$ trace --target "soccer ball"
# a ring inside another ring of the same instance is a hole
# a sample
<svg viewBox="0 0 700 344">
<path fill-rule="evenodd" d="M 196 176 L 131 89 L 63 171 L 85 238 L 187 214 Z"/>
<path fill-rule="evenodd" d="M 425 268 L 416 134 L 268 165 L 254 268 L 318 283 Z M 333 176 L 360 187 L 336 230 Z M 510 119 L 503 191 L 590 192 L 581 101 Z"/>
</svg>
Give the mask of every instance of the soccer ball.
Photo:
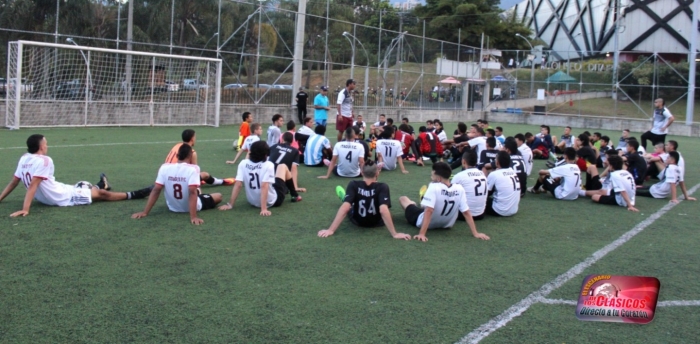
<svg viewBox="0 0 700 344">
<path fill-rule="evenodd" d="M 75 188 L 91 189 L 93 186 L 90 182 L 86 181 L 81 181 L 75 184 Z"/>
</svg>

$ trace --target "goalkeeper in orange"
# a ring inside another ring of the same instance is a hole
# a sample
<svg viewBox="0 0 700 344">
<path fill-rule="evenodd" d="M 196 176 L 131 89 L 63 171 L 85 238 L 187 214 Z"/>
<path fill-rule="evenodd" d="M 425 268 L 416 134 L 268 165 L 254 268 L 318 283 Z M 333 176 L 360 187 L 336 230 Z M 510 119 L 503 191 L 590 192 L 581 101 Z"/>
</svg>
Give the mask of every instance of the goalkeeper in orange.
<svg viewBox="0 0 700 344">
<path fill-rule="evenodd" d="M 242 119 L 243 121 L 240 127 L 239 131 L 239 135 L 238 139 L 234 143 L 234 150 L 240 150 L 243 143 L 247 137 L 251 135 L 250 126 L 253 120 L 253 115 L 249 112 L 244 112 L 242 115 Z"/>
<path fill-rule="evenodd" d="M 173 147 L 166 158 L 165 163 L 178 163 L 178 151 L 183 144 L 186 144 L 192 147 L 192 160 L 191 164 L 196 165 L 198 164 L 197 158 L 197 154 L 194 150 L 196 139 L 195 131 L 192 129 L 187 129 L 182 132 L 182 141 Z M 212 176 L 208 172 L 200 171 L 200 178 L 201 184 L 218 185 L 233 185 L 235 181 L 234 178 L 219 179 Z"/>
</svg>

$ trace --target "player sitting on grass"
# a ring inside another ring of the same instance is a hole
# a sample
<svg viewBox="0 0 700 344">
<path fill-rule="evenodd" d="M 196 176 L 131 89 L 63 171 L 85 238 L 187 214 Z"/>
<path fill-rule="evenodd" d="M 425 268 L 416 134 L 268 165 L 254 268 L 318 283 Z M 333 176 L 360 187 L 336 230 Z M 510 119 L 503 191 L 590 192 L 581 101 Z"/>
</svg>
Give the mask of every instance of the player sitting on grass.
<svg viewBox="0 0 700 344">
<path fill-rule="evenodd" d="M 343 202 L 329 228 L 318 232 L 318 237 L 327 237 L 333 235 L 349 212 L 351 222 L 356 225 L 362 227 L 373 227 L 386 226 L 393 238 L 398 239 L 411 240 L 410 234 L 397 233 L 394 226 L 390 211 L 391 203 L 390 191 L 387 184 L 377 182 L 380 170 L 372 161 L 368 161 L 362 168 L 363 181 L 354 180 L 349 183 L 346 190 L 343 190 L 341 186 L 337 186 L 336 191 Z"/>
<path fill-rule="evenodd" d="M 364 163 L 365 150 L 361 143 L 355 141 L 355 131 L 351 125 L 345 131 L 345 135 L 346 141 L 343 141 L 336 143 L 333 149 L 331 162 L 329 162 L 327 174 L 324 176 L 319 176 L 320 179 L 326 179 L 330 177 L 331 173 L 341 177 L 355 178 L 360 176 L 360 171 Z"/>
<path fill-rule="evenodd" d="M 526 140 L 524 134 L 519 133 L 514 136 L 517 146 L 518 146 L 518 150 L 521 154 L 525 163 L 525 167 L 527 176 L 531 175 L 533 164 L 533 155 L 532 151 L 528 145 L 526 144 Z"/>
<path fill-rule="evenodd" d="M 267 133 L 267 140 L 268 146 L 272 147 L 272 146 L 281 142 L 281 136 L 282 134 L 280 128 L 284 123 L 284 117 L 279 114 L 275 114 L 272 118 L 272 123 L 269 127 Z"/>
<path fill-rule="evenodd" d="M 476 153 L 468 149 L 463 154 L 460 160 L 463 168 L 463 170 L 455 175 L 451 181 L 454 184 L 458 184 L 462 186 L 466 193 L 467 202 L 473 218 L 475 221 L 483 219 L 484 217 L 488 195 L 487 188 L 487 180 L 485 175 L 481 170 L 476 167 L 477 161 Z"/>
<path fill-rule="evenodd" d="M 380 139 L 377 141 L 376 152 L 377 152 L 380 169 L 393 170 L 397 168 L 397 160 L 402 173 L 407 174 L 408 172 L 404 166 L 402 156 L 402 147 L 400 142 L 394 139 L 394 129 L 387 126 L 379 136 Z"/>
<path fill-rule="evenodd" d="M 178 153 L 180 148 L 184 143 L 192 147 L 192 164 L 197 166 L 198 159 L 196 151 L 193 148 L 196 142 L 196 135 L 194 130 L 190 129 L 187 129 L 182 132 L 182 141 L 174 146 L 173 147 L 166 158 L 165 163 L 178 163 Z M 235 182 L 233 178 L 220 179 L 212 176 L 206 172 L 200 172 L 200 179 L 202 184 L 217 185 L 231 185 Z"/>
<path fill-rule="evenodd" d="M 600 143 L 600 147 L 596 152 L 597 156 L 596 165 L 598 168 L 603 167 L 603 164 L 606 158 L 606 156 L 605 152 L 609 150 L 614 149 L 614 146 L 610 145 L 610 139 L 608 136 L 602 135 L 599 141 Z"/>
<path fill-rule="evenodd" d="M 327 165 L 323 162 L 327 160 L 329 164 L 332 157 L 332 152 L 330 142 L 328 138 L 324 136 L 326 132 L 326 126 L 319 125 L 315 127 L 315 134 L 310 137 L 305 148 L 304 159 L 304 165 L 312 167 L 322 167 Z"/>
<path fill-rule="evenodd" d="M 252 134 L 245 139 L 240 149 L 233 160 L 226 161 L 226 164 L 235 164 L 236 162 L 243 152 L 247 154 L 250 150 L 251 145 L 255 142 L 260 141 L 260 136 L 262 133 L 262 126 L 258 123 L 252 123 L 250 127 Z"/>
<path fill-rule="evenodd" d="M 412 145 L 412 149 L 416 158 L 416 164 L 419 166 L 424 166 L 423 161 L 424 157 L 435 163 L 440 159 L 443 153 L 442 147 L 434 133 L 428 130 L 424 125 L 419 128 L 419 135 Z"/>
<path fill-rule="evenodd" d="M 4 200 L 17 186 L 21 180 L 27 190 L 25 196 L 22 210 L 12 213 L 10 217 L 25 216 L 29 215 L 32 199 L 49 206 L 66 206 L 87 205 L 95 201 L 118 201 L 130 199 L 142 199 L 149 195 L 153 187 L 130 192 L 111 192 L 106 176 L 102 174 L 99 181 L 94 186 L 86 182 L 80 182 L 73 186 L 64 184 L 56 181 L 54 175 L 54 167 L 53 160 L 47 155 L 48 147 L 46 138 L 40 134 L 33 134 L 26 140 L 27 152 L 20 159 L 13 178 L 0 195 L 0 201 Z"/>
<path fill-rule="evenodd" d="M 659 176 L 660 182 L 657 183 L 649 187 L 641 187 L 636 190 L 637 195 L 647 197 L 651 197 L 661 199 L 671 196 L 670 203 L 678 203 L 676 185 L 680 182 L 681 172 L 677 164 L 680 159 L 679 153 L 675 151 L 670 151 L 665 161 L 666 166 Z M 695 201 L 697 198 L 690 197 L 684 187 L 682 190 L 686 200 Z"/>
<path fill-rule="evenodd" d="M 253 120 L 253 115 L 249 112 L 244 112 L 242 115 L 242 123 L 239 130 L 239 135 L 238 139 L 234 143 L 234 150 L 240 150 L 242 146 L 244 141 L 247 137 L 251 135 L 250 125 Z"/>
<path fill-rule="evenodd" d="M 171 212 L 189 212 L 190 216 L 190 222 L 196 226 L 205 222 L 202 219 L 197 217 L 197 211 L 212 209 L 223 200 L 221 193 L 207 194 L 200 194 L 199 187 L 199 167 L 193 163 L 194 150 L 190 146 L 185 144 L 180 146 L 177 157 L 178 163 L 166 163 L 161 166 L 158 173 L 154 188 L 143 211 L 132 215 L 134 219 L 142 218 L 148 215 L 160 196 L 162 189 L 165 189 L 166 204 Z"/>
<path fill-rule="evenodd" d="M 496 148 L 496 144 L 497 140 L 493 137 L 488 137 L 485 142 L 486 142 L 486 149 L 481 150 L 480 155 L 478 160 L 479 162 L 477 166 L 480 169 L 487 175 L 493 169 L 495 169 L 495 164 L 494 162 L 499 151 Z"/>
<path fill-rule="evenodd" d="M 359 128 L 360 132 L 358 136 L 357 137 L 358 139 L 365 140 L 365 133 L 366 127 L 367 125 L 365 121 L 363 121 L 363 116 L 361 115 L 357 115 L 357 120 L 353 122 L 353 126 L 355 126 Z"/>
<path fill-rule="evenodd" d="M 377 122 L 376 122 L 370 126 L 371 132 L 371 137 L 375 137 L 380 135 L 386 125 L 386 115 L 384 114 L 380 114 Z"/>
<path fill-rule="evenodd" d="M 564 155 L 566 163 L 547 170 L 540 170 L 539 174 L 539 178 L 535 185 L 527 191 L 538 194 L 543 191 L 539 188 L 544 187 L 545 191 L 552 193 L 556 199 L 565 200 L 574 200 L 578 198 L 581 185 L 580 170 L 576 163 L 577 161 L 576 152 L 574 148 L 569 147 L 565 149 Z"/>
<path fill-rule="evenodd" d="M 399 200 L 402 208 L 404 209 L 406 218 L 411 225 L 420 228 L 420 233 L 413 238 L 422 241 L 427 241 L 426 233 L 428 229 L 443 228 L 451 228 L 455 223 L 458 217 L 458 213 L 462 213 L 474 237 L 484 240 L 490 239 L 486 234 L 478 232 L 469 208 L 466 197 L 466 193 L 461 185 L 451 183 L 449 179 L 452 172 L 448 164 L 442 162 L 438 162 L 433 165 L 431 175 L 431 182 L 429 186 L 422 197 L 421 204 L 422 208 L 418 206 L 406 196 L 401 196 Z"/>
<path fill-rule="evenodd" d="M 293 140 L 293 134 L 286 132 L 282 136 L 282 142 L 274 145 L 270 147 L 270 154 L 268 160 L 273 162 L 276 171 L 278 165 L 282 164 L 286 165 L 289 171 L 291 172 L 294 188 L 298 192 L 306 192 L 306 189 L 298 187 L 298 173 L 299 151 L 290 145 Z"/>
<path fill-rule="evenodd" d="M 532 152 L 534 158 L 537 159 L 545 159 L 545 160 L 549 158 L 549 151 L 547 148 L 547 146 L 541 139 L 534 136 L 529 131 L 525 135 L 525 139 Z"/>
<path fill-rule="evenodd" d="M 521 198 L 525 195 L 527 188 L 527 176 L 526 165 L 524 160 L 519 150 L 518 151 L 516 140 L 512 137 L 508 137 L 505 141 L 504 146 L 504 150 L 510 155 L 511 161 L 510 167 L 515 171 L 517 176 L 520 183 L 520 188 Z"/>
<path fill-rule="evenodd" d="M 232 192 L 230 200 L 227 204 L 220 206 L 218 210 L 227 210 L 232 209 L 239 194 L 244 186 L 247 200 L 250 205 L 261 208 L 260 216 L 270 216 L 271 213 L 268 208 L 281 206 L 288 191 L 292 197 L 292 202 L 298 202 L 302 200 L 295 189 L 293 183 L 292 176 L 286 165 L 282 164 L 278 165 L 276 171 L 273 162 L 267 161 L 270 149 L 265 141 L 259 141 L 251 144 L 249 158 L 244 160 L 239 164 L 235 182 Z"/>
<path fill-rule="evenodd" d="M 511 167 L 510 153 L 501 150 L 496 157 L 496 165 L 497 169 L 489 174 L 487 180 L 487 188 L 492 197 L 487 200 L 486 207 L 486 213 L 490 215 L 499 216 L 511 216 L 516 214 L 518 210 L 521 192 L 520 183 L 516 172 Z"/>
<path fill-rule="evenodd" d="M 627 153 L 623 156 L 623 160 L 627 162 L 627 169 L 634 178 L 635 182 L 637 186 L 642 186 L 645 180 L 647 165 L 646 161 L 641 154 L 637 151 L 639 147 L 639 142 L 634 139 L 628 139 L 626 149 Z"/>
<path fill-rule="evenodd" d="M 685 170 L 685 164 L 684 159 L 681 153 L 677 151 L 678 145 L 677 141 L 673 140 L 669 140 L 665 145 L 665 149 L 666 153 L 660 155 L 658 159 L 654 158 L 652 160 L 653 165 L 654 165 L 657 172 L 656 175 L 652 176 L 658 178 L 659 171 L 663 171 L 665 167 L 665 162 L 668 157 L 670 152 L 675 151 L 679 153 L 679 159 L 677 163 L 679 170 L 679 186 L 684 194 L 688 194 L 684 180 Z"/>
<path fill-rule="evenodd" d="M 622 158 L 618 155 L 611 155 L 608 160 L 610 172 L 609 176 L 611 188 L 609 194 L 605 195 L 599 194 L 595 194 L 591 196 L 593 201 L 601 204 L 616 205 L 624 207 L 633 212 L 639 212 L 634 206 L 635 202 L 636 186 L 634 179 L 630 173 L 623 169 L 624 164 Z"/>
<path fill-rule="evenodd" d="M 575 138 L 571 133 L 571 128 L 572 127 L 569 126 L 565 127 L 564 132 L 560 137 L 560 139 L 555 147 L 555 153 L 557 153 L 562 154 L 566 148 L 574 146 L 574 142 Z"/>
</svg>

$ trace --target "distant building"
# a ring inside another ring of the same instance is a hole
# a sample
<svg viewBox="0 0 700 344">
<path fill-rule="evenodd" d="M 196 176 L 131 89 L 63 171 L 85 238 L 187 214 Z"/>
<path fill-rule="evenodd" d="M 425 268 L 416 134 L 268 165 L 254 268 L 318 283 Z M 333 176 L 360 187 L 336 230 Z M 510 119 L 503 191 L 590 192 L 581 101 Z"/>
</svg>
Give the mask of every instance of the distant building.
<svg viewBox="0 0 700 344">
<path fill-rule="evenodd" d="M 402 10 L 410 10 L 421 4 L 419 1 L 413 0 L 407 0 L 404 2 L 394 2 L 392 7 Z"/>
<path fill-rule="evenodd" d="M 692 29 L 698 30 L 700 26 L 691 24 L 693 3 L 673 0 L 619 0 L 619 8 L 615 7 L 615 1 L 586 0 L 579 1 L 557 0 L 525 0 L 506 11 L 511 14 L 515 12 L 517 18 L 524 18 L 524 22 L 532 29 L 536 37 L 546 42 L 551 50 L 549 54 L 551 60 L 560 60 L 596 57 L 612 57 L 614 53 L 614 29 L 616 17 L 620 16 L 619 23 L 618 46 L 621 61 L 633 61 L 642 56 L 647 56 L 655 52 L 660 54 L 664 59 L 676 62 L 686 60 L 689 52 L 690 36 Z"/>
</svg>

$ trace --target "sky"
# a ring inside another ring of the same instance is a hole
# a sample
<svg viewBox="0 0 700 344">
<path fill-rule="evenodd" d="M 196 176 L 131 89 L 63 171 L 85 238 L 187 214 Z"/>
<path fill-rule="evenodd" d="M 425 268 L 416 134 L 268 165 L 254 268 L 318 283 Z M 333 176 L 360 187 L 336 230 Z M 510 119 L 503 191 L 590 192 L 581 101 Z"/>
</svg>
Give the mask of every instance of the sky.
<svg viewBox="0 0 700 344">
<path fill-rule="evenodd" d="M 523 0 L 501 0 L 500 8 L 505 10 L 514 6 Z M 406 1 L 398 0 L 392 0 L 391 3 L 399 3 L 404 2 Z M 420 2 L 424 4 L 426 2 L 421 0 Z"/>
</svg>

